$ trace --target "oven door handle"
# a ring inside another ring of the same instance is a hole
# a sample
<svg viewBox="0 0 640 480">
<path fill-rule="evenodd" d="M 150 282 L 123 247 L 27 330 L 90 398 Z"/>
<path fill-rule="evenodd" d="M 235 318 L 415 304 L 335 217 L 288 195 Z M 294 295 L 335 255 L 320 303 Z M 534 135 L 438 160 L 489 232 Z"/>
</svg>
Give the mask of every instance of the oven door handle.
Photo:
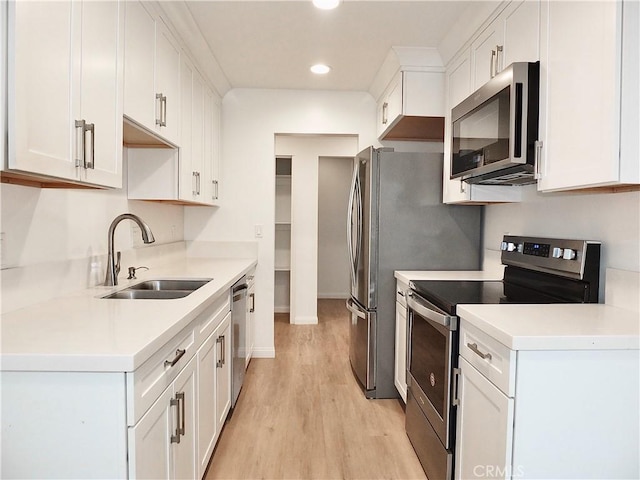
<svg viewBox="0 0 640 480">
<path fill-rule="evenodd" d="M 406 298 L 408 308 L 413 310 L 421 316 L 437 324 L 445 327 L 451 330 L 457 330 L 457 317 L 440 313 L 435 309 L 437 308 L 425 300 L 417 297 L 413 292 L 409 291 Z"/>
</svg>

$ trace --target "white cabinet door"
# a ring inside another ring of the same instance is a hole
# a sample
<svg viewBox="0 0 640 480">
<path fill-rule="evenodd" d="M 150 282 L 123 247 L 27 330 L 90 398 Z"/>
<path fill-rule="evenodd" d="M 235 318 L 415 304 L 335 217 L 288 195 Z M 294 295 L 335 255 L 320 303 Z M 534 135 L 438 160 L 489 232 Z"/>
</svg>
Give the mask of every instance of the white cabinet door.
<svg viewBox="0 0 640 480">
<path fill-rule="evenodd" d="M 198 364 L 197 370 L 198 384 L 198 478 L 202 478 L 207 467 L 215 445 L 217 431 L 216 408 L 216 344 L 217 334 L 214 332 L 208 337 L 200 348 L 197 354 Z"/>
<path fill-rule="evenodd" d="M 458 390 L 459 404 L 457 411 L 456 455 L 455 478 L 459 480 L 477 478 L 511 478 L 511 470 L 514 405 L 514 399 L 508 397 L 496 387 L 463 358 L 459 356 L 459 369 Z"/>
<path fill-rule="evenodd" d="M 149 131 L 153 132 L 177 146 L 179 139 L 180 107 L 180 51 L 174 38 L 162 20 L 151 10 L 139 2 L 133 0 L 127 3 L 125 35 L 125 75 L 124 112 L 126 116 Z"/>
<path fill-rule="evenodd" d="M 197 364 L 195 356 L 183 369 L 169 386 L 136 424 L 129 428 L 129 478 L 136 479 L 195 479 L 197 474 L 196 445 L 197 434 L 196 409 L 197 403 L 195 374 Z"/>
<path fill-rule="evenodd" d="M 537 62 L 540 58 L 540 41 L 539 37 L 540 19 L 540 1 L 517 0 L 511 2 L 507 7 L 501 16 L 504 29 L 504 45 L 500 65 L 501 69 L 509 65 L 514 62 Z"/>
<path fill-rule="evenodd" d="M 123 19 L 122 4 L 115 2 L 10 2 L 9 7 L 9 20 L 14 46 L 9 58 L 9 91 L 15 95 L 9 95 L 9 152 L 8 167 L 19 171 L 110 187 L 120 187 L 122 183 L 122 124 L 122 37 Z M 85 128 L 75 126 L 84 122 Z"/>
<path fill-rule="evenodd" d="M 129 479 L 145 479 L 156 480 L 172 478 L 172 457 L 171 438 L 174 434 L 176 409 L 170 405 L 173 398 L 173 390 L 170 386 L 160 396 L 134 427 L 129 427 Z"/>
<path fill-rule="evenodd" d="M 230 408 L 231 402 L 231 369 L 232 353 L 231 330 L 231 313 L 229 313 L 225 319 L 215 331 L 216 339 L 216 413 L 217 432 L 221 431 Z"/>
<path fill-rule="evenodd" d="M 85 1 L 82 5 L 82 39 L 80 63 L 81 72 L 80 119 L 94 126 L 91 135 L 85 135 L 86 148 L 85 157 L 90 164 L 89 168 L 79 168 L 81 180 L 90 183 L 118 188 L 122 187 L 122 120 L 123 108 L 124 4 L 119 2 L 103 2 Z"/>
<path fill-rule="evenodd" d="M 378 135 L 381 135 L 398 116 L 402 114 L 403 100 L 403 85 L 402 78 L 403 74 L 401 71 L 394 79 L 391 84 L 386 95 L 381 103 L 380 112 L 380 120 L 378 126 Z"/>
<path fill-rule="evenodd" d="M 181 199 L 190 201 L 196 199 L 196 178 L 192 166 L 193 159 L 192 136 L 193 100 L 193 83 L 194 67 L 186 56 L 181 57 L 181 80 L 180 84 L 181 90 L 181 111 L 180 132 L 179 165 L 179 183 L 180 181 L 179 195 Z"/>
<path fill-rule="evenodd" d="M 9 143 L 9 168 L 71 179 L 76 178 L 76 172 L 72 137 L 74 133 L 73 127 L 78 105 L 72 72 L 76 73 L 76 81 L 80 75 L 74 63 L 74 50 L 80 50 L 80 37 L 74 30 L 74 17 L 81 8 L 80 3 L 68 2 L 9 2 L 9 26 L 13 25 L 15 42 L 13 55 L 9 51 L 9 61 L 13 66 L 9 81 L 9 110 L 15 121 L 9 121 L 10 134 Z M 14 92 L 12 106 L 12 88 Z M 12 140 L 16 141 L 12 149 Z"/>
<path fill-rule="evenodd" d="M 125 24 L 125 77 L 124 100 L 124 114 L 134 120 L 152 130 L 155 128 L 155 58 L 153 53 L 155 49 L 155 18 L 140 2 L 132 0 L 125 2 L 126 13 Z"/>
<path fill-rule="evenodd" d="M 197 362 L 196 358 L 192 358 L 174 381 L 174 396 L 178 401 L 177 409 L 178 409 L 180 441 L 173 444 L 173 479 L 194 480 L 199 470 L 198 466 L 196 449 L 197 431 L 196 413 L 197 409 L 196 370 Z"/>
<path fill-rule="evenodd" d="M 177 144 L 179 137 L 180 95 L 180 51 L 175 40 L 161 19 L 156 19 L 156 37 L 155 52 L 156 58 L 155 79 L 155 94 L 162 96 L 162 102 L 154 102 L 158 110 L 155 117 L 161 120 L 158 124 L 158 132 L 164 137 Z"/>
<path fill-rule="evenodd" d="M 489 25 L 472 43 L 471 47 L 472 69 L 472 91 L 474 91 L 483 85 L 488 81 L 501 69 L 500 60 L 502 56 L 504 44 L 504 32 L 502 26 L 502 22 L 496 20 Z"/>
<path fill-rule="evenodd" d="M 548 1 L 542 6 L 541 87 L 540 135 L 543 140 L 541 156 L 541 176 L 537 189 L 544 191 L 578 188 L 618 182 L 619 176 L 620 99 L 621 30 L 622 4 L 618 2 L 560 2 Z M 636 44 L 636 66 L 638 61 Z"/>
<path fill-rule="evenodd" d="M 245 341 L 246 359 L 245 368 L 247 368 L 252 357 L 254 342 L 255 303 L 255 270 L 254 270 L 248 274 L 247 279 L 249 286 L 247 300 L 247 326 L 245 334 Z"/>
<path fill-rule="evenodd" d="M 194 200 L 200 202 L 206 202 L 203 182 L 206 183 L 204 175 L 204 167 L 205 161 L 204 156 L 204 110 L 205 88 L 204 81 L 198 72 L 194 70 L 193 82 L 192 115 L 191 133 L 192 137 L 191 167 L 192 173 L 195 178 L 195 193 Z"/>
<path fill-rule="evenodd" d="M 396 318 L 395 341 L 395 354 L 394 377 L 394 383 L 404 402 L 406 403 L 407 390 L 406 373 L 407 338 L 407 329 L 406 308 L 396 301 Z"/>
<path fill-rule="evenodd" d="M 205 88 L 204 95 L 204 119 L 203 124 L 204 128 L 203 135 L 204 139 L 203 146 L 203 168 L 204 172 L 203 189 L 203 202 L 214 205 L 218 203 L 219 197 L 219 189 L 220 185 L 219 178 L 220 145 L 220 111 L 219 100 L 210 88 Z"/>
</svg>

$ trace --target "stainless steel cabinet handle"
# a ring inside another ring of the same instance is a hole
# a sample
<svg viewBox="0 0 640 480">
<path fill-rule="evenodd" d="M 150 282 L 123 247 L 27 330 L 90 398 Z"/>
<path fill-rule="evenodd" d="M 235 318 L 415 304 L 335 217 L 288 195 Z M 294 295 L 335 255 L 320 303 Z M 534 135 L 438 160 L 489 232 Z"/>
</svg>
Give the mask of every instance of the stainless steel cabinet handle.
<svg viewBox="0 0 640 480">
<path fill-rule="evenodd" d="M 176 423 L 175 434 L 170 436 L 170 443 L 175 443 L 180 444 L 180 431 L 179 427 L 180 423 L 180 401 L 177 397 L 170 400 L 170 407 L 176 407 Z"/>
<path fill-rule="evenodd" d="M 85 161 L 84 168 L 87 169 L 94 169 L 95 163 L 95 126 L 92 122 L 91 124 L 85 124 L 86 131 L 89 131 L 91 135 L 91 159 L 89 163 Z M 86 161 L 86 155 L 85 158 Z"/>
<path fill-rule="evenodd" d="M 403 291 L 399 290 L 397 291 L 398 295 L 399 295 L 403 297 L 405 297 L 405 293 Z"/>
<path fill-rule="evenodd" d="M 213 187 L 212 192 L 213 190 L 212 196 L 212 200 L 217 200 L 218 198 L 218 181 L 216 180 L 212 180 L 212 185 Z"/>
<path fill-rule="evenodd" d="M 216 339 L 216 343 L 221 344 L 221 352 L 219 360 L 215 363 L 217 368 L 222 368 L 225 363 L 226 359 L 225 358 L 226 354 L 225 350 L 225 336 L 220 336 Z"/>
<path fill-rule="evenodd" d="M 541 163 L 543 143 L 542 141 L 534 141 L 535 154 L 534 158 L 535 166 L 535 178 L 540 180 L 541 176 Z"/>
<path fill-rule="evenodd" d="M 183 349 L 177 349 L 176 352 L 175 356 L 173 360 L 165 360 L 164 365 L 166 367 L 172 367 L 183 357 L 187 350 Z"/>
<path fill-rule="evenodd" d="M 180 426 L 178 430 L 179 435 L 185 435 L 185 393 L 183 392 L 180 392 L 176 393 L 176 398 L 179 402 L 181 406 L 180 409 L 181 417 L 180 422 Z"/>
<path fill-rule="evenodd" d="M 495 49 L 492 49 L 491 52 L 490 73 L 490 78 L 491 78 L 495 77 L 496 73 L 496 63 L 497 53 Z"/>
<path fill-rule="evenodd" d="M 82 120 L 75 120 L 75 126 L 76 130 L 80 129 L 79 136 L 77 130 L 76 133 L 77 139 L 76 146 L 78 154 L 75 163 L 75 167 L 81 167 L 85 169 L 94 169 L 95 151 L 95 125 L 87 123 L 84 119 Z M 89 163 L 87 159 L 86 132 L 91 132 L 91 153 Z"/>
<path fill-rule="evenodd" d="M 250 313 L 256 312 L 255 311 L 255 295 L 256 294 L 252 293 L 248 296 L 251 298 L 251 302 Z"/>
<path fill-rule="evenodd" d="M 460 368 L 453 368 L 453 384 L 452 391 L 453 393 L 452 398 L 452 402 L 451 402 L 453 406 L 460 406 L 460 399 L 458 390 L 459 386 L 459 378 L 461 374 Z"/>
<path fill-rule="evenodd" d="M 85 136 L 85 127 L 86 123 L 85 120 L 75 120 L 76 136 L 76 142 L 77 156 L 75 164 L 76 167 L 84 167 L 86 161 L 85 157 L 86 153 Z M 80 129 L 80 135 L 78 138 L 78 133 L 77 129 Z"/>
<path fill-rule="evenodd" d="M 198 172 L 194 171 L 192 173 L 192 195 L 196 196 L 197 194 L 197 173 Z"/>
<path fill-rule="evenodd" d="M 201 176 L 200 172 L 197 172 L 197 194 L 200 195 L 201 193 Z"/>
<path fill-rule="evenodd" d="M 384 102 L 382 108 L 382 124 L 385 125 L 388 123 L 387 113 L 388 107 L 388 102 Z"/>
<path fill-rule="evenodd" d="M 166 115 L 167 97 L 160 93 L 156 93 L 156 99 L 158 102 L 158 107 L 159 113 L 156 117 L 155 123 L 159 126 L 164 127 L 166 126 Z"/>
<path fill-rule="evenodd" d="M 492 359 L 492 355 L 489 353 L 485 353 L 481 352 L 478 348 L 478 345 L 475 343 L 467 343 L 467 347 L 483 359 L 490 360 Z"/>
</svg>

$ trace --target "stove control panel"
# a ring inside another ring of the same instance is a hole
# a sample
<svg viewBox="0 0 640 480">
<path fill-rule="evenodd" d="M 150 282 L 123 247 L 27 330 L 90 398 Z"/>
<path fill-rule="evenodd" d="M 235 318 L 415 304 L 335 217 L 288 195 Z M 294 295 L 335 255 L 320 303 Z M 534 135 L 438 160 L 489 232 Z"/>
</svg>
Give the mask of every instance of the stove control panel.
<svg viewBox="0 0 640 480">
<path fill-rule="evenodd" d="M 526 237 L 505 235 L 500 246 L 502 263 L 505 265 L 509 265 L 562 275 L 573 278 L 583 278 L 586 269 L 599 270 L 600 252 L 600 243 L 591 241 L 568 239 L 562 239 L 535 237 Z"/>
</svg>

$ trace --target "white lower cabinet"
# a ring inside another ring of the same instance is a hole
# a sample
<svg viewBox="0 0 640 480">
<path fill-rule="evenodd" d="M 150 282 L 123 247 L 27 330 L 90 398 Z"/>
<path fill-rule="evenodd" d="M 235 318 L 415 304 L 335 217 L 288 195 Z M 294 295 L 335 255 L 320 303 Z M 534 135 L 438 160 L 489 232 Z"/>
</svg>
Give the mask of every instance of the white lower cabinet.
<svg viewBox="0 0 640 480">
<path fill-rule="evenodd" d="M 397 281 L 396 296 L 396 317 L 395 342 L 394 383 L 403 401 L 406 403 L 407 391 L 407 375 L 406 371 L 407 359 L 407 344 L 408 338 L 406 310 L 406 293 L 408 289 L 408 285 L 400 281 Z"/>
<path fill-rule="evenodd" d="M 460 395 L 457 413 L 456 475 L 455 479 L 482 478 L 510 478 L 511 472 L 506 468 L 510 463 L 511 456 L 514 403 L 513 398 L 509 398 L 465 360 L 460 357 L 458 385 Z"/>
<path fill-rule="evenodd" d="M 640 354 L 638 350 L 511 350 L 486 333 L 466 321 L 463 316 L 461 320 L 459 369 L 457 373 L 457 421 L 455 467 L 455 479 L 492 478 L 521 479 L 606 479 L 640 478 L 640 437 L 638 429 L 640 418 L 638 408 L 640 385 Z"/>
<path fill-rule="evenodd" d="M 132 372 L 2 372 L 0 379 L 2 392 L 1 415 L 2 419 L 1 478 L 134 479 L 201 479 L 204 474 L 229 411 L 231 402 L 231 328 L 230 295 L 227 290 L 210 300 L 201 314 Z"/>
<path fill-rule="evenodd" d="M 135 426 L 129 428 L 129 478 L 146 479 L 195 479 L 197 470 L 195 459 L 196 431 L 196 360 L 192 359 Z"/>
<path fill-rule="evenodd" d="M 197 372 L 198 396 L 198 450 L 197 457 L 198 479 L 203 477 L 207 467 L 228 412 L 230 404 L 230 363 L 225 361 L 224 355 L 229 339 L 231 315 L 227 310 L 225 318 L 210 336 L 204 342 L 198 351 L 197 356 L 198 368 Z"/>
</svg>

